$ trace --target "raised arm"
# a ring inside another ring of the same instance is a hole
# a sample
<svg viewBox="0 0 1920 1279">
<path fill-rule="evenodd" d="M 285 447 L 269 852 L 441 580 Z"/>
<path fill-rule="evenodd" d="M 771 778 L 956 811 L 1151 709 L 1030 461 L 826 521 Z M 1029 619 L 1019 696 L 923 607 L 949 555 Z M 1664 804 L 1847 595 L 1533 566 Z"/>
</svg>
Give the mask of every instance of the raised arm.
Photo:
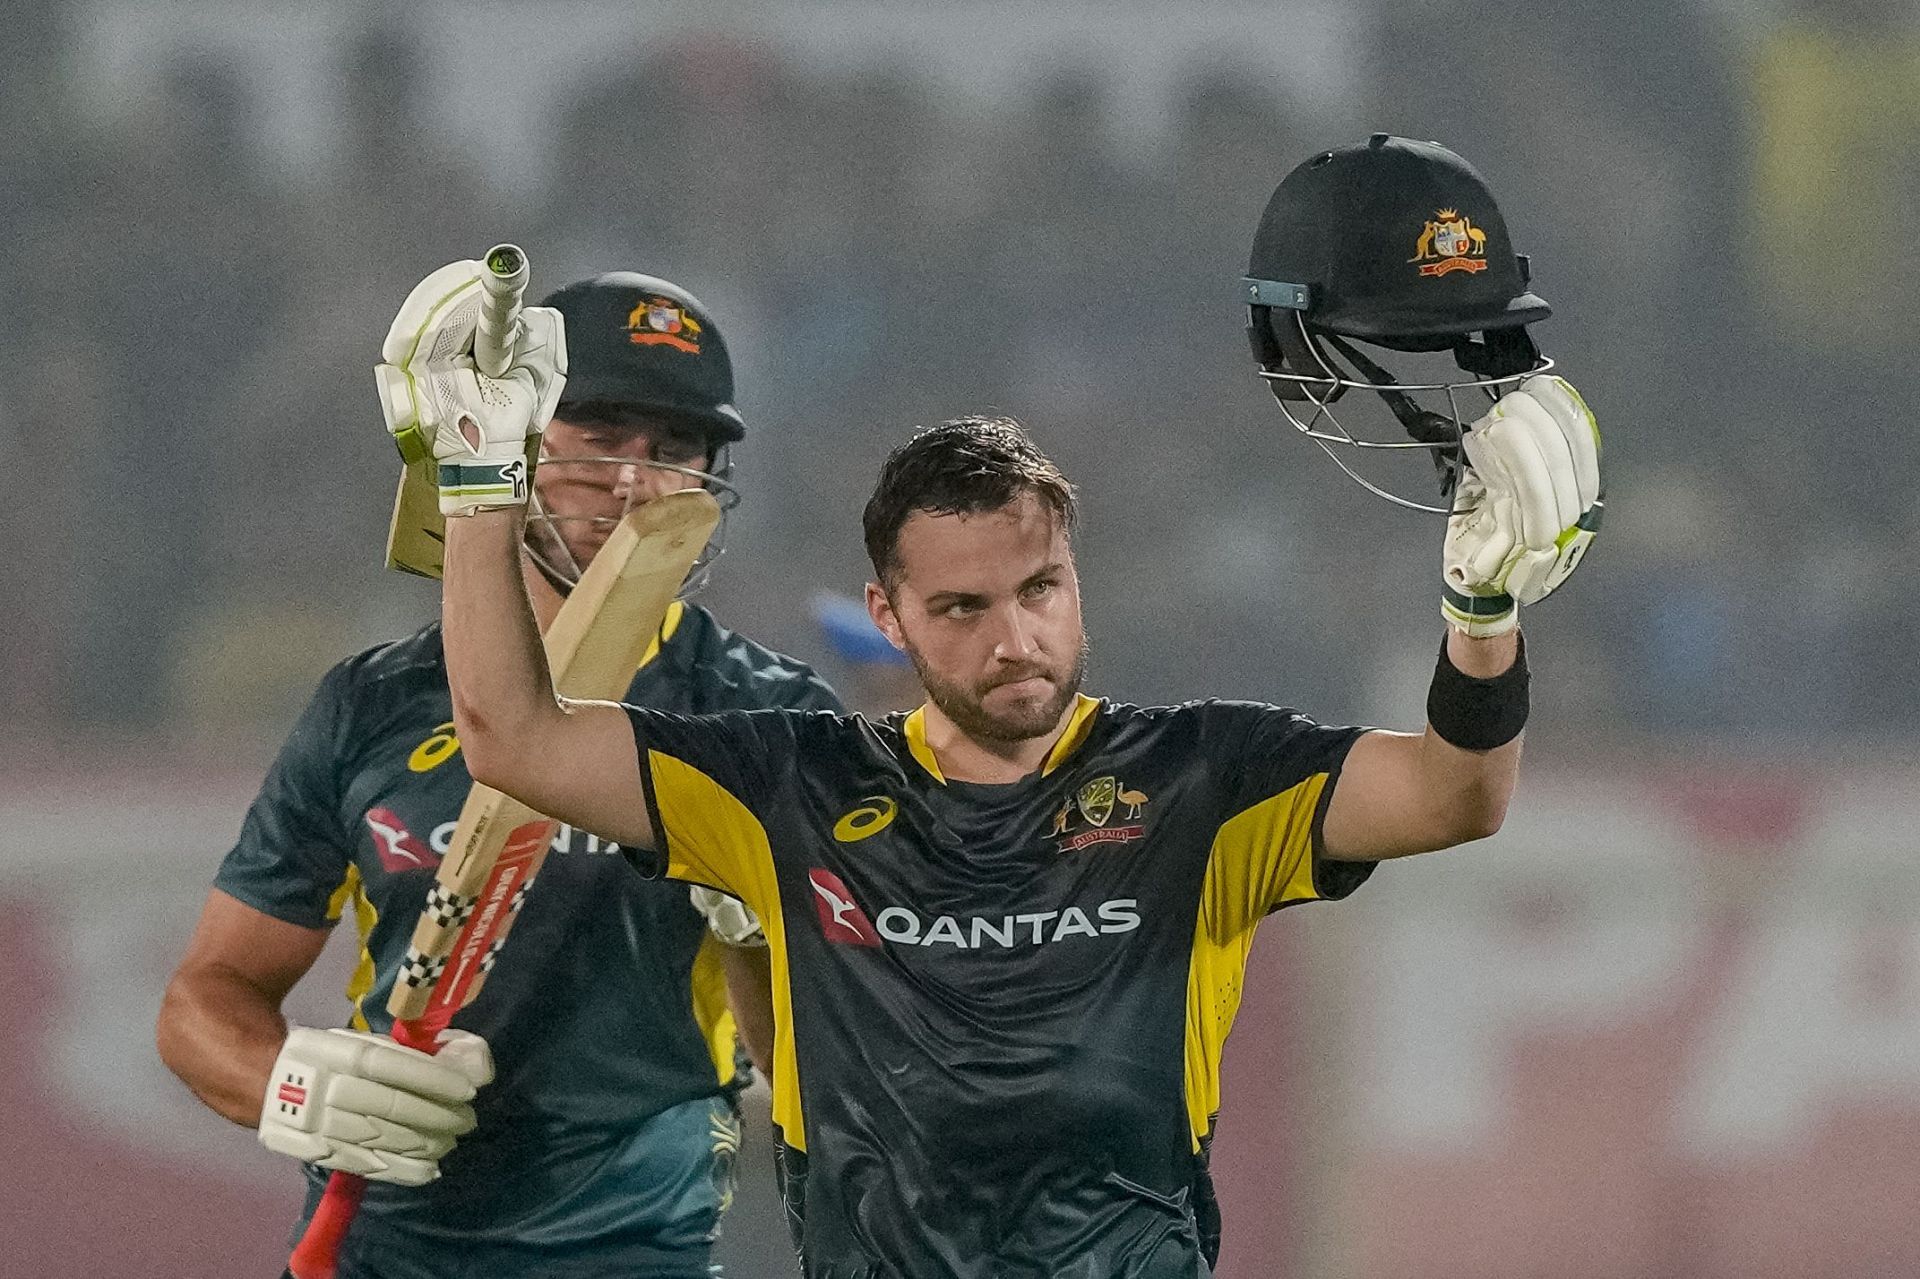
<svg viewBox="0 0 1920 1279">
<path fill-rule="evenodd" d="M 1325 856 L 1335 860 L 1375 861 L 1445 848 L 1491 835 L 1500 828 L 1516 785 L 1521 749 L 1518 727 L 1526 713 L 1527 677 L 1516 631 L 1483 640 L 1449 632 L 1429 703 L 1430 722 L 1422 734 L 1371 731 L 1353 743 L 1323 821 Z M 1475 741 L 1453 722 L 1478 725 L 1485 733 L 1479 744 L 1513 729 L 1510 739 L 1486 749 L 1473 749 L 1451 742 L 1430 720 L 1437 716 L 1455 737 Z"/>
<path fill-rule="evenodd" d="M 612 704 L 563 706 L 556 697 L 521 568 L 522 525 L 530 488 L 531 459 L 564 389 L 567 361 L 563 319 L 552 308 L 524 307 L 505 338 L 509 359 L 499 377 L 478 372 L 473 354 L 486 266 L 462 260 L 433 272 L 409 294 L 388 332 L 375 373 L 387 426 L 404 458 L 437 463 L 440 512 L 446 523 L 443 605 L 445 650 L 458 732 L 471 776 L 545 814 L 628 845 L 649 848 L 653 837 L 644 805 L 632 731 L 624 712 Z"/>
<path fill-rule="evenodd" d="M 546 657 L 520 567 L 524 512 L 517 507 L 479 511 L 447 521 L 443 594 L 444 642 L 456 727 L 468 769 L 474 780 L 503 792 L 546 815 L 632 847 L 653 848 L 632 724 L 623 708 L 608 702 L 564 702 L 555 695 Z"/>
<path fill-rule="evenodd" d="M 1462 439 L 1467 461 L 1445 543 L 1441 613 L 1449 628 L 1428 701 L 1427 727 L 1421 735 L 1372 732 L 1353 744 L 1322 825 L 1326 857 L 1338 860 L 1371 861 L 1435 850 L 1491 835 L 1500 828 L 1515 788 L 1529 693 L 1525 654 L 1517 628 L 1518 608 L 1542 600 L 1575 570 L 1598 529 L 1604 504 L 1597 424 L 1578 392 L 1558 377 L 1534 376 L 1499 401 Z"/>
</svg>

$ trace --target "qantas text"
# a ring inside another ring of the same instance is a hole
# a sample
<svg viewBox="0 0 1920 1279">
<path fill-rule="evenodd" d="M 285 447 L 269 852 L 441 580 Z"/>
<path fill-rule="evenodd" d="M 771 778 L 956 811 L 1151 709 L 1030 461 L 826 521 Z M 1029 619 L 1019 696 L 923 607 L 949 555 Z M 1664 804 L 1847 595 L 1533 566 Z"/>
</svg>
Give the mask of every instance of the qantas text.
<svg viewBox="0 0 1920 1279">
<path fill-rule="evenodd" d="M 1093 917 L 1076 905 L 1062 909 L 989 917 L 958 918 L 944 914 L 925 922 L 914 911 L 898 906 L 883 908 L 874 918 L 874 927 L 887 941 L 924 946 L 946 945 L 961 949 L 1010 948 L 1056 942 L 1075 937 L 1095 937 L 1132 931 L 1141 926 L 1137 899 L 1113 899 L 1098 904 Z"/>
</svg>

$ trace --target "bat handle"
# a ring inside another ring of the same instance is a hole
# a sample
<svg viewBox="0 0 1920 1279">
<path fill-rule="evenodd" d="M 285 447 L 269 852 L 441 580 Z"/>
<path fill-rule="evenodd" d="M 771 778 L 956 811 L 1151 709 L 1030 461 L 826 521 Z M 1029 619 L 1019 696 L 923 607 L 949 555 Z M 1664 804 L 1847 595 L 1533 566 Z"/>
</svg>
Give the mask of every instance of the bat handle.
<svg viewBox="0 0 1920 1279">
<path fill-rule="evenodd" d="M 338 1171 L 331 1173 L 322 1197 L 303 1234 L 293 1250 L 283 1279 L 335 1279 L 340 1251 L 357 1213 L 366 1189 L 366 1179 L 354 1174 Z M 438 1051 L 436 1036 L 450 1018 L 430 1016 L 395 1023 L 390 1033 L 396 1041 L 430 1054 Z"/>
<path fill-rule="evenodd" d="M 523 298 L 530 274 L 526 254 L 515 245 L 503 243 L 491 248 L 482 260 L 482 302 L 474 342 L 474 360 L 479 372 L 489 377 L 503 377 L 510 362 Z"/>
<path fill-rule="evenodd" d="M 366 1179 L 354 1174 L 336 1171 L 331 1174 L 324 1193 L 302 1236 L 292 1252 L 285 1274 L 292 1279 L 335 1279 L 341 1247 L 356 1215 L 366 1188 Z"/>
</svg>

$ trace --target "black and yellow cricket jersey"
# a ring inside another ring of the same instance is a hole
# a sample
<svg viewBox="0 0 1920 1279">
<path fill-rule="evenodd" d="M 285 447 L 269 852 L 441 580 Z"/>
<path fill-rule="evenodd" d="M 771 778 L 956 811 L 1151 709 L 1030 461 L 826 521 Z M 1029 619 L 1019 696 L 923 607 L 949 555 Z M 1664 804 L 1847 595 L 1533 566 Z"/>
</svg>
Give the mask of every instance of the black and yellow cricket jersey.
<svg viewBox="0 0 1920 1279">
<path fill-rule="evenodd" d="M 641 869 L 715 885 L 739 895 L 760 914 L 772 947 L 778 1027 L 773 1104 L 788 1160 L 790 1206 L 812 1279 L 1190 1276 L 1203 1273 L 1189 1193 L 1219 1099 L 1219 1065 L 1256 924 L 1278 906 L 1347 895 L 1372 867 L 1321 860 L 1318 829 L 1342 761 L 1361 729 L 1324 727 L 1284 707 L 1216 701 L 1147 709 L 1082 698 L 1044 768 L 1012 785 L 971 784 L 943 779 L 918 712 L 879 723 L 828 713 L 755 712 L 691 718 L 631 709 L 658 849 Z"/>
<path fill-rule="evenodd" d="M 498 1075 L 474 1100 L 480 1124 L 441 1162 L 442 1178 L 422 1188 L 370 1184 L 347 1249 L 379 1252 L 381 1275 L 449 1274 L 451 1248 L 476 1272 L 496 1276 L 707 1273 L 704 1252 L 721 1193 L 703 1100 L 722 1099 L 735 1077 L 734 1037 L 717 950 L 683 886 L 637 879 L 612 843 L 562 825 L 483 994 L 453 1022 L 486 1037 Z M 305 928 L 329 927 L 345 914 L 357 924 L 361 954 L 346 991 L 349 1026 L 387 1031 L 386 1001 L 471 782 L 454 730 L 440 626 L 339 662 L 327 675 L 271 768 L 215 881 L 216 888 L 268 915 Z M 629 700 L 689 714 L 763 707 L 838 708 L 837 699 L 809 668 L 731 632 L 698 606 L 674 604 L 628 691 Z M 310 1168 L 309 1213 L 326 1173 Z M 665 1265 L 689 1250 L 699 1255 L 682 1270 Z M 692 1106 L 691 1125 L 672 1117 Z"/>
</svg>

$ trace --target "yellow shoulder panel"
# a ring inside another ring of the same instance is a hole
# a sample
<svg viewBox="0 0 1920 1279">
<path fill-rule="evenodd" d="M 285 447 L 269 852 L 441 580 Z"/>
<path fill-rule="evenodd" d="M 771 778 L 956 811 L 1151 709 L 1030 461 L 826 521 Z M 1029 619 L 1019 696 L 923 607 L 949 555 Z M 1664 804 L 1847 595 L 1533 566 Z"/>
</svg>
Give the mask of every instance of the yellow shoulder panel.
<svg viewBox="0 0 1920 1279">
<path fill-rule="evenodd" d="M 806 1149 L 794 1044 L 791 991 L 782 912 L 769 838 L 765 827 L 740 800 L 699 769 L 662 752 L 647 751 L 655 799 L 665 829 L 659 833 L 668 859 L 667 875 L 725 889 L 742 899 L 760 920 L 770 949 L 776 1034 L 773 1070 L 773 1116 L 789 1145 Z"/>
<path fill-rule="evenodd" d="M 1185 1042 L 1186 1097 L 1195 1152 L 1220 1104 L 1219 1062 L 1240 1003 L 1248 955 L 1259 920 L 1280 904 L 1319 898 L 1314 885 L 1311 840 L 1312 817 L 1328 777 L 1317 773 L 1297 785 L 1236 815 L 1221 827 L 1210 850 L 1197 913 L 1188 984 Z"/>
</svg>

